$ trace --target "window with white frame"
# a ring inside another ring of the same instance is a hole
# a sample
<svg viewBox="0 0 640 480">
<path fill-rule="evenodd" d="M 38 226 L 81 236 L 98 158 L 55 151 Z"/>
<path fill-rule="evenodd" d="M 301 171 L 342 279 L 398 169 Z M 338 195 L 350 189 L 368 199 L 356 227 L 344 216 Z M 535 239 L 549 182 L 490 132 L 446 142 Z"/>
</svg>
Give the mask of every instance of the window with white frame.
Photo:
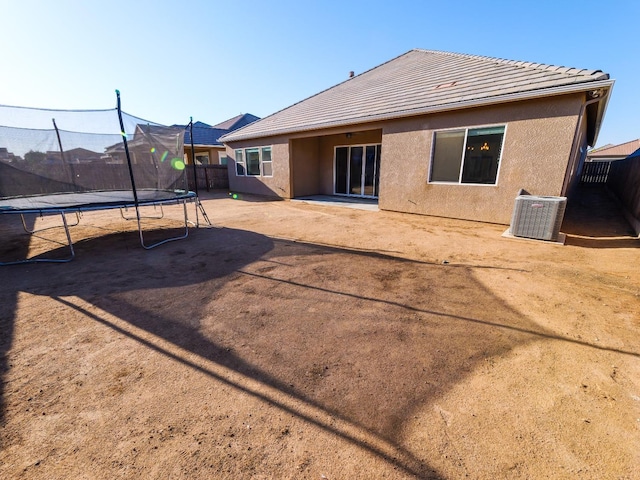
<svg viewBox="0 0 640 480">
<path fill-rule="evenodd" d="M 242 149 L 236 149 L 235 152 L 236 174 L 238 176 L 243 176 L 245 175 L 245 171 L 244 152 Z"/>
<path fill-rule="evenodd" d="M 195 156 L 196 162 L 195 160 L 196 165 L 208 165 L 209 163 L 209 154 L 207 153 L 196 153 Z"/>
<path fill-rule="evenodd" d="M 236 172 L 236 176 L 272 176 L 273 171 L 272 164 L 272 151 L 271 147 L 251 147 L 253 148 L 239 149 L 235 150 Z"/>
<path fill-rule="evenodd" d="M 429 182 L 437 183 L 482 184 L 495 185 L 497 181 L 498 170 L 501 157 L 505 126 L 493 126 L 495 127 L 472 128 L 434 132 L 430 174 Z"/>
<path fill-rule="evenodd" d="M 261 150 L 261 156 L 262 176 L 272 176 L 272 164 L 271 147 L 263 147 Z"/>
</svg>

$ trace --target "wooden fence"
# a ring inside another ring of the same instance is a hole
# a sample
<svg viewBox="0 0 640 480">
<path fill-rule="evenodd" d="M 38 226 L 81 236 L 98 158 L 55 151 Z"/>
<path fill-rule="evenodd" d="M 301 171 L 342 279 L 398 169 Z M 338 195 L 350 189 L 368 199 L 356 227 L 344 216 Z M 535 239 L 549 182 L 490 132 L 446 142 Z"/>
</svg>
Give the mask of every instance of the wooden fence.
<svg viewBox="0 0 640 480">
<path fill-rule="evenodd" d="M 595 184 L 599 183 L 603 184 L 607 183 L 608 178 L 611 166 L 611 162 L 607 161 L 597 161 L 595 162 L 585 162 L 583 168 L 580 181 L 582 183 Z"/>
<path fill-rule="evenodd" d="M 228 189 L 229 187 L 228 174 L 227 165 L 196 165 L 195 174 L 197 181 L 198 190 L 207 190 Z M 186 165 L 189 190 L 195 190 L 196 183 L 194 180 L 194 174 L 193 165 Z"/>
<path fill-rule="evenodd" d="M 623 205 L 625 216 L 640 238 L 640 158 L 629 158 L 612 162 L 612 165 L 607 186 L 616 196 Z"/>
</svg>

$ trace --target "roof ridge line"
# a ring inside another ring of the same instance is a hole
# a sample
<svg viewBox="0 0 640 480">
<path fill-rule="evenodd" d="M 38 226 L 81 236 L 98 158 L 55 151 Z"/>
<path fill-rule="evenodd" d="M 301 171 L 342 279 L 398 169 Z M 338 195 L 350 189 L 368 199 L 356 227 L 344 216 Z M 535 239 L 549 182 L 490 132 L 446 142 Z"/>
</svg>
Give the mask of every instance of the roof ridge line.
<svg viewBox="0 0 640 480">
<path fill-rule="evenodd" d="M 439 54 L 470 59 L 475 59 L 489 61 L 496 63 L 526 68 L 531 68 L 537 70 L 542 70 L 555 72 L 562 71 L 561 73 L 594 75 L 599 72 L 603 73 L 604 79 L 608 79 L 609 75 L 598 69 L 591 70 L 548 64 L 525 61 L 511 60 L 497 57 L 493 57 L 482 55 L 465 54 L 461 53 L 423 49 L 414 49 L 414 51 L 429 53 Z"/>
</svg>

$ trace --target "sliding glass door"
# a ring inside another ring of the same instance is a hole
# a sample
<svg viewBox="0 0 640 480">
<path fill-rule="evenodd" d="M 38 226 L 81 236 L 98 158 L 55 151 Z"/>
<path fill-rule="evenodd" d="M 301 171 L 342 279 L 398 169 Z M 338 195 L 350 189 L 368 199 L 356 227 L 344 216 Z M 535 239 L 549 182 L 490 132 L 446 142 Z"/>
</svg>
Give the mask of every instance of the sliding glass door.
<svg viewBox="0 0 640 480">
<path fill-rule="evenodd" d="M 379 177 L 381 145 L 364 145 L 344 146 L 336 147 L 335 151 L 334 172 L 334 194 L 366 197 L 377 197 L 379 188 Z"/>
</svg>

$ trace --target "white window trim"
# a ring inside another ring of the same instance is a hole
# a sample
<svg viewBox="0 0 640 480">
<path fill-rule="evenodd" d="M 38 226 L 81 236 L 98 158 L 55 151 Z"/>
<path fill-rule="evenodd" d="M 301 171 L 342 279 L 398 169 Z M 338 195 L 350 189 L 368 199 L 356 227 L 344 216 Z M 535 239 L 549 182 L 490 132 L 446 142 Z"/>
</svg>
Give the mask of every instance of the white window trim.
<svg viewBox="0 0 640 480">
<path fill-rule="evenodd" d="M 237 177 L 264 177 L 268 178 L 273 177 L 273 145 L 263 145 L 265 146 L 249 147 L 234 149 L 234 161 L 236 165 L 235 173 Z M 247 161 L 247 150 L 255 150 L 256 148 L 258 151 L 259 159 L 259 163 L 260 173 L 257 175 L 252 175 L 248 174 Z M 271 160 L 264 162 L 263 159 L 263 150 L 268 148 L 271 152 Z M 270 163 L 272 172 L 271 175 L 265 175 L 263 164 L 265 163 Z M 237 151 L 242 151 L 243 158 L 243 162 L 237 162 Z M 238 174 L 237 164 L 243 165 L 244 169 L 244 174 Z"/>
<path fill-rule="evenodd" d="M 259 151 L 260 159 L 259 158 L 260 166 L 260 172 L 262 177 L 273 177 L 273 149 L 272 146 L 261 146 Z M 264 161 L 263 158 L 263 152 L 265 149 L 269 149 L 271 155 L 270 156 L 270 160 L 268 161 Z M 271 167 L 271 171 L 272 173 L 268 175 L 264 173 L 264 165 L 265 163 L 269 163 Z"/>
<path fill-rule="evenodd" d="M 246 176 L 246 161 L 244 149 L 234 149 L 234 158 L 235 172 L 236 176 Z M 242 158 L 243 158 L 242 162 L 239 162 L 237 157 L 238 151 L 242 152 Z M 239 174 L 238 171 L 238 165 L 242 165 L 243 166 L 244 174 Z"/>
<path fill-rule="evenodd" d="M 461 186 L 484 187 L 494 187 L 498 186 L 505 144 L 505 139 L 507 135 L 508 123 L 498 123 L 496 124 L 491 124 L 475 126 L 471 126 L 457 127 L 445 129 L 433 130 L 432 134 L 431 149 L 429 159 L 429 165 L 427 173 L 427 183 L 434 185 L 454 185 Z M 464 168 L 465 149 L 463 148 L 458 182 L 442 181 L 431 181 L 431 172 L 433 165 L 433 158 L 435 147 L 435 137 L 437 132 L 450 132 L 464 130 L 465 134 L 463 146 L 466 146 L 468 131 L 474 129 L 494 128 L 497 127 L 504 127 L 502 146 L 499 157 L 495 183 L 491 184 L 479 183 L 462 183 L 462 175 Z"/>
</svg>

